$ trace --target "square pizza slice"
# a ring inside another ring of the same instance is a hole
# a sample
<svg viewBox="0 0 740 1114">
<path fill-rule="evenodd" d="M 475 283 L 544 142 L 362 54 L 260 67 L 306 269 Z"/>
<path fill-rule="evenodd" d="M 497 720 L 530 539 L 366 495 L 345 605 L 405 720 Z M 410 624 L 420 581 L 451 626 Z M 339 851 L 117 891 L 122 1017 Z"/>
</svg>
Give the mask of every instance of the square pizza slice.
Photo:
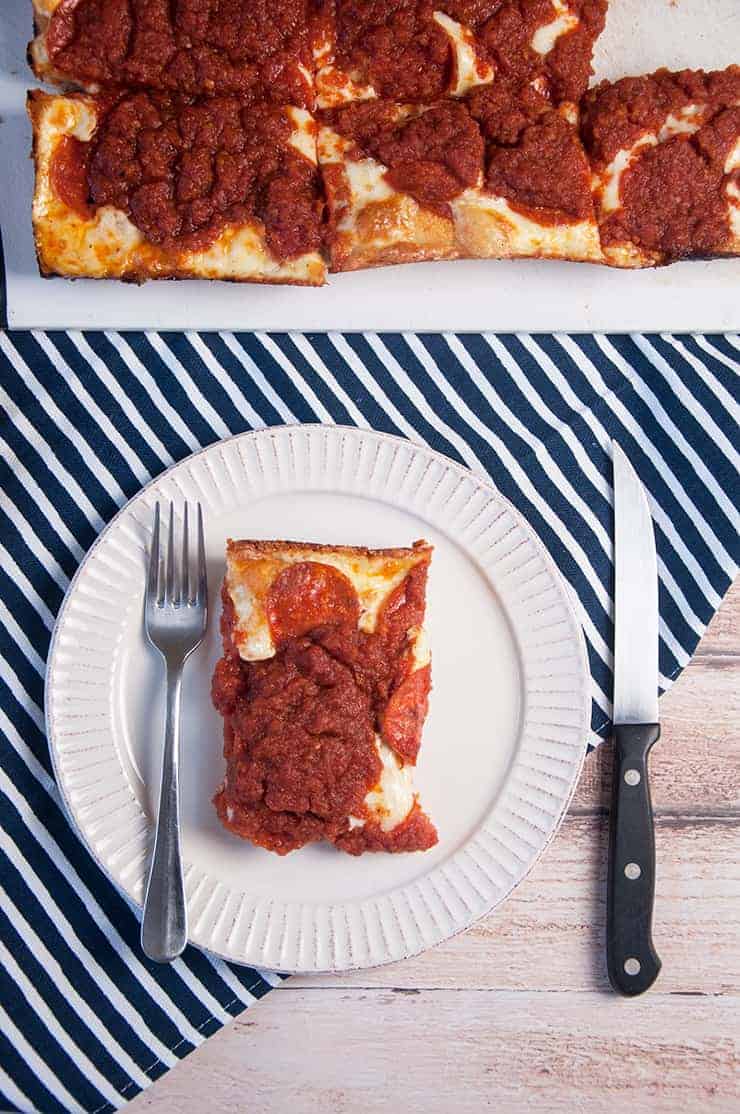
<svg viewBox="0 0 740 1114">
<path fill-rule="evenodd" d="M 376 550 L 273 541 L 228 541 L 221 627 L 224 651 L 213 676 L 213 701 L 224 719 L 225 778 L 213 801 L 226 828 L 258 845 L 283 855 L 313 841 L 327 840 L 347 853 L 421 851 L 437 843 L 436 829 L 421 808 L 412 782 L 430 690 L 430 655 L 423 628 L 431 546 L 419 541 L 411 548 Z"/>
<path fill-rule="evenodd" d="M 717 72 L 685 71 L 674 73 L 662 70 L 645 77 L 632 77 L 600 85 L 585 97 L 582 132 L 592 167 L 595 198 L 605 261 L 624 268 L 662 265 L 683 258 L 740 255 L 740 66 Z"/>
<path fill-rule="evenodd" d="M 231 94 L 312 109 L 313 103 L 311 15 L 308 0 L 219 0 L 218 4 L 196 0 L 34 0 L 36 36 L 29 47 L 29 61 L 40 80 L 72 85 L 91 91 L 110 86 L 153 88 L 192 94 Z"/>
<path fill-rule="evenodd" d="M 588 85 L 594 43 L 603 28 L 608 0 L 372 0 L 324 0 L 321 32 L 315 39 L 317 107 L 328 108 L 375 97 L 407 103 L 431 102 L 443 96 L 464 96 L 473 88 L 493 82 L 498 74 L 509 81 L 530 82 L 555 103 L 580 100 Z"/>
<path fill-rule="evenodd" d="M 368 100 L 319 113 L 318 155 L 327 198 L 327 239 L 332 271 L 343 271 L 381 264 L 457 258 L 549 258 L 601 262 L 601 251 L 591 195 L 589 166 L 580 142 L 573 106 L 565 104 L 556 109 L 528 83 L 521 87 L 499 80 L 471 92 L 466 99 L 445 99 L 426 105 L 403 105 L 381 100 Z"/>
<path fill-rule="evenodd" d="M 116 91 L 101 95 L 29 93 L 28 107 L 33 127 L 36 180 L 33 204 L 33 223 L 39 266 L 44 275 L 142 280 L 153 278 L 220 278 L 238 281 L 321 285 L 325 280 L 322 240 L 323 197 L 316 162 L 316 124 L 306 109 L 245 102 L 235 96 L 196 98 L 162 91 Z"/>
</svg>

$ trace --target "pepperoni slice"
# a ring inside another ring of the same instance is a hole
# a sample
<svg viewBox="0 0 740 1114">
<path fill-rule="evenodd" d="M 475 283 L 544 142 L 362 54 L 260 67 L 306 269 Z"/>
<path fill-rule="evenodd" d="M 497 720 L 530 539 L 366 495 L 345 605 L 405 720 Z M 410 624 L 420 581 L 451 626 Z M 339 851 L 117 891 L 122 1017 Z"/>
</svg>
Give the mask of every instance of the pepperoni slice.
<svg viewBox="0 0 740 1114">
<path fill-rule="evenodd" d="M 409 674 L 392 694 L 381 716 L 381 734 L 383 739 L 400 757 L 413 764 L 416 760 L 421 740 L 422 729 L 428 708 L 428 698 L 431 685 L 431 667 L 427 665 Z"/>
<path fill-rule="evenodd" d="M 266 612 L 274 640 L 278 646 L 292 638 L 301 636 L 320 626 L 345 622 L 357 623 L 360 611 L 359 599 L 353 585 L 343 573 L 331 566 L 319 562 L 305 561 L 287 566 L 272 583 L 266 599 Z"/>
<path fill-rule="evenodd" d="M 55 195 L 74 212 L 84 219 L 88 219 L 93 215 L 88 200 L 88 184 L 87 180 L 89 144 L 83 143 L 71 136 L 64 136 L 59 142 L 52 156 L 50 167 L 50 174 L 52 189 Z"/>
<path fill-rule="evenodd" d="M 425 608 L 425 595 L 428 566 L 428 561 L 424 561 L 415 566 L 387 598 L 382 605 L 378 619 L 377 629 L 384 642 L 388 652 L 395 653 L 405 643 L 408 630 L 414 626 L 420 626 L 423 621 Z"/>
</svg>

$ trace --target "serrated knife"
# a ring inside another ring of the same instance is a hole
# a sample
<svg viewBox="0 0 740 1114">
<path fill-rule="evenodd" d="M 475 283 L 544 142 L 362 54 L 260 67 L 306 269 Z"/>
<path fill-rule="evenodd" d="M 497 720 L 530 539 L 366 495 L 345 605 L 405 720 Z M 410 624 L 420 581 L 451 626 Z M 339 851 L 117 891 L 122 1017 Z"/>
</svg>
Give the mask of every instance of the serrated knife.
<svg viewBox="0 0 740 1114">
<path fill-rule="evenodd" d="M 648 777 L 648 753 L 661 734 L 658 719 L 658 573 L 653 523 L 644 489 L 626 455 L 616 442 L 612 442 L 614 493 L 615 632 L 614 663 L 614 774 L 607 890 L 607 962 L 609 979 L 614 990 L 628 997 L 643 993 L 654 983 L 662 966 L 652 943 L 655 868 L 654 827 Z"/>
</svg>

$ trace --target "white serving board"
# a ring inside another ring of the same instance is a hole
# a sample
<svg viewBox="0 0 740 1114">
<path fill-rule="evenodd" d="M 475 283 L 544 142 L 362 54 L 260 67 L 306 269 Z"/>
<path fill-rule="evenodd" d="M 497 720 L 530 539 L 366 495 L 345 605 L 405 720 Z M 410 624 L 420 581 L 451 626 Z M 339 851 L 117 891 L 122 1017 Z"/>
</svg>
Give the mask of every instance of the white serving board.
<svg viewBox="0 0 740 1114">
<path fill-rule="evenodd" d="M 8 325 L 17 328 L 217 329 L 322 331 L 405 330 L 432 331 L 724 331 L 740 328 L 740 260 L 688 262 L 652 272 L 620 272 L 601 267 L 538 261 L 514 262 L 473 261 L 412 265 L 331 277 L 330 285 L 319 290 L 199 282 L 151 283 L 139 288 L 116 282 L 42 280 L 37 273 L 30 224 L 32 177 L 30 128 L 25 115 L 25 90 L 35 82 L 24 60 L 31 27 L 31 0 L 2 0 L 0 19 L 0 222 L 4 244 Z M 740 0 L 611 0 L 607 29 L 597 48 L 595 80 L 651 71 L 659 66 L 721 68 L 740 61 Z"/>
</svg>

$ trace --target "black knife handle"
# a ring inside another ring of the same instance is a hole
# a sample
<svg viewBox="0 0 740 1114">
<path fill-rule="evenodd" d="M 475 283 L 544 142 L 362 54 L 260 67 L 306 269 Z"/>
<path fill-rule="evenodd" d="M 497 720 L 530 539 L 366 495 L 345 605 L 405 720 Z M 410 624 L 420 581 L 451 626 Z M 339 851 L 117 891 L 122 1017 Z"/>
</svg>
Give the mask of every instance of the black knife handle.
<svg viewBox="0 0 740 1114">
<path fill-rule="evenodd" d="M 648 778 L 648 753 L 661 734 L 659 724 L 628 724 L 614 727 L 614 778 L 611 817 L 607 893 L 607 961 L 609 980 L 614 990 L 626 996 L 634 996 L 644 992 L 653 984 L 661 969 L 661 962 L 653 947 L 652 926 L 655 880 L 655 850 L 653 817 Z"/>
</svg>

